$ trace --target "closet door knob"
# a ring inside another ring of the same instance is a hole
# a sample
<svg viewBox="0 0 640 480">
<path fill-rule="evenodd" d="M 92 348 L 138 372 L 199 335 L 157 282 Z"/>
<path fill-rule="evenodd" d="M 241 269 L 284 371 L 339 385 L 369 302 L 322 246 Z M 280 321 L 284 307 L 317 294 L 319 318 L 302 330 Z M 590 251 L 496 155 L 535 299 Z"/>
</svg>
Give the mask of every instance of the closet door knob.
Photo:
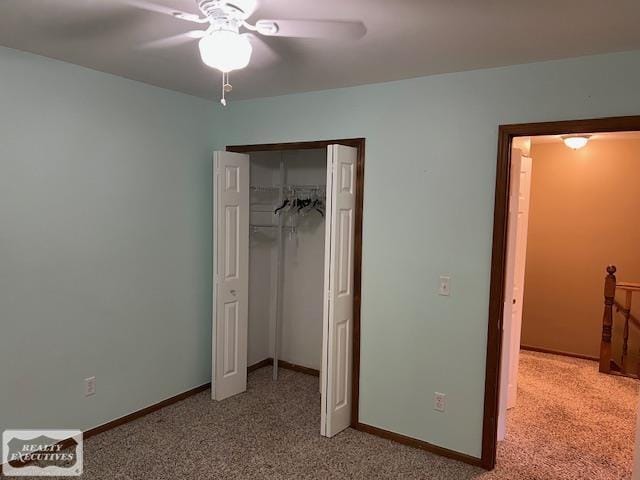
<svg viewBox="0 0 640 480">
<path fill-rule="evenodd" d="M 237 290 L 233 289 L 229 291 L 231 292 L 230 293 L 234 296 L 236 296 L 236 291 Z"/>
</svg>

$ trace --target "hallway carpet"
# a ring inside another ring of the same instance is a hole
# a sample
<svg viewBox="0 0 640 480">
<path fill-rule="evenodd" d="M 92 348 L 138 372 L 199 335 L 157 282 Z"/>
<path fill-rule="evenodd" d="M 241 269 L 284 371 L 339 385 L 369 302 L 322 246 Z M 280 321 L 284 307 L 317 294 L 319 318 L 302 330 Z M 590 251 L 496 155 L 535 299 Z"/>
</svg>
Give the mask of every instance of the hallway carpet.
<svg viewBox="0 0 640 480">
<path fill-rule="evenodd" d="M 369 479 L 521 480 L 629 480 L 632 461 L 637 381 L 598 374 L 595 362 L 523 351 L 521 361 L 518 406 L 510 412 L 508 439 L 499 446 L 499 468 L 490 472 L 350 429 L 331 439 L 319 436 L 319 403 L 318 378 L 283 370 L 279 382 L 272 382 L 270 367 L 250 373 L 248 392 L 220 403 L 212 402 L 207 391 L 115 429 L 88 439 L 85 444 L 85 480 L 272 479 Z"/>
<path fill-rule="evenodd" d="M 499 445 L 497 477 L 487 475 L 487 479 L 557 479 L 630 480 L 635 439 L 635 425 L 638 400 L 638 380 L 598 373 L 598 362 L 540 353 L 521 351 L 517 406 L 509 411 L 506 440 Z"/>
</svg>

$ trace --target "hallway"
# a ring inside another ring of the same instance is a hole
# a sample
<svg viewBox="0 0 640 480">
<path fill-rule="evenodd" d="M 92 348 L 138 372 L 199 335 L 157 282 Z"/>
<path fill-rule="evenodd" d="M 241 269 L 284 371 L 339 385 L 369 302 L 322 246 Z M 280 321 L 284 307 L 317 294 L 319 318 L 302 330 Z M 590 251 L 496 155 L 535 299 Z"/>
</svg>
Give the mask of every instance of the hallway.
<svg viewBox="0 0 640 480">
<path fill-rule="evenodd" d="M 638 398 L 638 382 L 634 379 L 599 374 L 597 362 L 522 350 L 520 358 L 520 369 L 517 407 L 509 411 L 507 437 L 499 447 L 497 472 L 509 471 L 512 479 L 590 479 L 594 480 L 617 479 L 631 479 L 636 413 Z M 507 478 L 499 475 L 485 478 Z"/>
</svg>

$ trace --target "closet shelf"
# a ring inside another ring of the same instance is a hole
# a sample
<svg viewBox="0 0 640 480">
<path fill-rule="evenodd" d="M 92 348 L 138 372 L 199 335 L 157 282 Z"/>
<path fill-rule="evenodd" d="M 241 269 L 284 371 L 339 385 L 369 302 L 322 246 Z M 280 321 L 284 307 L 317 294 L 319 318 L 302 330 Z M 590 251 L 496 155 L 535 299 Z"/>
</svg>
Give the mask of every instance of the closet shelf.
<svg viewBox="0 0 640 480">
<path fill-rule="evenodd" d="M 253 203 L 250 207 L 250 212 L 253 213 L 267 213 L 274 214 L 273 210 L 274 210 L 273 206 L 270 204 L 261 204 L 253 205 Z M 257 207 L 263 207 L 261 208 L 255 208 Z"/>
<path fill-rule="evenodd" d="M 261 229 L 277 229 L 281 227 L 279 225 L 267 224 L 250 224 L 250 228 L 253 232 L 254 231 Z M 296 231 L 296 227 L 292 226 L 284 226 L 283 224 L 282 228 L 286 231 L 290 231 L 294 232 Z"/>
<path fill-rule="evenodd" d="M 263 185 L 254 185 L 250 186 L 250 191 L 259 192 L 271 192 L 278 193 L 280 186 Z"/>
<path fill-rule="evenodd" d="M 322 184 L 288 184 L 282 186 L 283 190 L 288 191 L 307 191 L 322 190 L 326 190 L 326 185 Z M 272 192 L 276 193 L 280 191 L 281 186 L 277 185 L 252 185 L 249 190 L 256 192 Z"/>
</svg>

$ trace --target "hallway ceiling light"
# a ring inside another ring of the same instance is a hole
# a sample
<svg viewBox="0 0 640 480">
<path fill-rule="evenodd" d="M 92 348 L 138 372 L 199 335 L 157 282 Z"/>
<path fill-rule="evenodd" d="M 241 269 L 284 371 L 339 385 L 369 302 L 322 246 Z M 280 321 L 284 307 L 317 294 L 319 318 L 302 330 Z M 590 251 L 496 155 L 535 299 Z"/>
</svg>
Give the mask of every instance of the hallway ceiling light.
<svg viewBox="0 0 640 480">
<path fill-rule="evenodd" d="M 577 150 L 583 148 L 588 142 L 590 138 L 590 135 L 567 135 L 561 137 L 565 145 L 573 150 Z"/>
</svg>

